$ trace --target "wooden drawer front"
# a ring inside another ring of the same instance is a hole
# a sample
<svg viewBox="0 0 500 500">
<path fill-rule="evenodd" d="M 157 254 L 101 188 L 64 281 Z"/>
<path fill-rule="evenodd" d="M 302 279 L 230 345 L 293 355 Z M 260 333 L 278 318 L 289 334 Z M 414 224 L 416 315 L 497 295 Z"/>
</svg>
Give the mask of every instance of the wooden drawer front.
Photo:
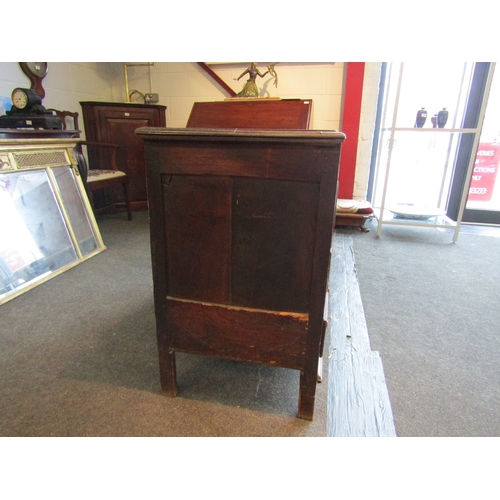
<svg viewBox="0 0 500 500">
<path fill-rule="evenodd" d="M 294 369 L 303 369 L 305 361 L 308 315 L 275 312 L 223 306 L 205 303 L 178 300 L 167 297 L 167 329 L 169 333 L 168 348 L 180 351 L 244 361 L 269 364 Z"/>
</svg>

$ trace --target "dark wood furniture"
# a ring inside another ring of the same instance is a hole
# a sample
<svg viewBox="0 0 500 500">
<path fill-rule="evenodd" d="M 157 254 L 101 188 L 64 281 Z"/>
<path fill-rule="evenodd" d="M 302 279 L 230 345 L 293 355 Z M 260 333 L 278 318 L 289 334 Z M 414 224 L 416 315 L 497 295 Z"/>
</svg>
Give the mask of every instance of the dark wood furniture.
<svg viewBox="0 0 500 500">
<path fill-rule="evenodd" d="M 366 200 L 337 199 L 337 204 L 335 224 L 336 227 L 348 226 L 355 227 L 359 227 L 362 232 L 369 232 L 369 229 L 365 227 L 365 222 L 369 219 L 374 217 L 373 209 L 370 202 Z"/>
<path fill-rule="evenodd" d="M 237 128 L 266 129 L 301 130 L 309 128 L 312 105 L 312 99 L 253 99 L 231 99 L 226 101 L 208 102 L 200 102 L 194 103 L 187 125 L 188 128 Z"/>
<path fill-rule="evenodd" d="M 120 169 L 125 172 L 129 180 L 129 193 L 132 210 L 147 210 L 146 174 L 145 170 L 143 144 L 135 134 L 137 128 L 146 126 L 155 127 L 165 127 L 166 123 L 165 116 L 166 106 L 158 105 L 149 105 L 122 103 L 92 102 L 81 102 L 86 140 L 92 142 L 109 143 L 119 145 L 116 155 L 116 161 Z M 90 152 L 89 165 L 92 169 L 98 161 L 97 153 Z M 108 199 L 98 201 L 100 207 L 117 200 Z"/>
<path fill-rule="evenodd" d="M 78 138 L 80 134 L 79 123 L 78 119 L 80 114 L 77 112 L 73 112 L 65 110 L 47 109 L 47 111 L 50 111 L 58 117 L 61 121 L 63 125 L 63 130 L 74 130 L 78 131 Z"/>
<path fill-rule="evenodd" d="M 128 220 L 132 220 L 132 210 L 129 192 L 129 179 L 127 175 L 123 170 L 118 168 L 116 159 L 119 146 L 115 144 L 103 143 L 98 143 L 87 141 L 79 141 L 77 145 L 78 157 L 79 163 L 86 164 L 84 153 L 85 148 L 88 157 L 92 156 L 94 159 L 93 168 L 84 168 L 85 172 L 83 178 L 88 197 L 94 213 L 98 213 L 112 208 L 121 203 L 121 200 L 111 197 L 109 202 L 96 208 L 94 200 L 94 193 L 111 189 L 118 186 L 123 190 L 123 199 L 128 218 Z"/>
<path fill-rule="evenodd" d="M 301 371 L 298 417 L 313 419 L 318 364 L 322 351 L 325 330 L 324 311 L 336 202 L 339 157 L 344 135 L 333 131 L 279 131 L 196 129 L 140 128 L 135 132 L 144 141 L 148 184 L 154 293 L 162 391 L 171 397 L 177 394 L 175 356 L 177 351 L 296 369 Z"/>
<path fill-rule="evenodd" d="M 119 186 L 123 192 L 123 199 L 129 220 L 132 220 L 132 214 L 129 194 L 128 193 L 128 177 L 125 172 L 119 169 L 116 163 L 116 158 L 118 147 L 116 144 L 89 142 L 91 141 L 79 141 L 75 150 L 78 161 L 80 173 L 92 208 L 94 212 L 103 211 L 109 208 L 112 208 L 118 204 L 113 198 L 109 206 L 101 206 L 97 211 L 94 202 L 94 192 L 113 188 Z M 69 128 L 79 130 L 79 113 L 64 110 L 48 109 L 60 119 L 63 125 L 63 131 Z M 92 169 L 89 170 L 84 153 L 86 149 L 87 157 L 92 156 L 94 160 Z"/>
<path fill-rule="evenodd" d="M 336 213 L 335 227 L 344 227 L 342 226 L 359 227 L 362 232 L 369 232 L 369 229 L 365 227 L 365 222 L 369 219 L 373 217 L 373 215 L 343 214 Z"/>
</svg>

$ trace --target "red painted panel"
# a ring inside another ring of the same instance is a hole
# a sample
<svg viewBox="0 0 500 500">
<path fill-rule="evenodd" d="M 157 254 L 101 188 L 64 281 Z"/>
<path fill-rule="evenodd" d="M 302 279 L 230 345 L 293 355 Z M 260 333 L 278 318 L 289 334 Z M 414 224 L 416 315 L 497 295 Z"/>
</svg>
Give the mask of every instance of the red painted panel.
<svg viewBox="0 0 500 500">
<path fill-rule="evenodd" d="M 342 122 L 342 132 L 347 136 L 342 148 L 340 163 L 338 198 L 351 199 L 353 195 L 357 153 L 361 108 L 365 62 L 349 62 L 347 64 L 343 115 Z"/>
</svg>

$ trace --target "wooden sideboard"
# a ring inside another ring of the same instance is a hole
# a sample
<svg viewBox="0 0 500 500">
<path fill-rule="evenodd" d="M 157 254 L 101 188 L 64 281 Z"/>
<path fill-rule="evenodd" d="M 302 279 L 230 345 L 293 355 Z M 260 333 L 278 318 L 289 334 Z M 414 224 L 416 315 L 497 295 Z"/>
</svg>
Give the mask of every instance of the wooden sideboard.
<svg viewBox="0 0 500 500">
<path fill-rule="evenodd" d="M 167 106 L 159 105 L 147 105 L 123 103 L 91 102 L 79 102 L 82 108 L 86 140 L 96 142 L 103 142 L 116 144 L 120 147 L 117 152 L 117 164 L 120 170 L 124 170 L 129 178 L 129 193 L 133 210 L 147 210 L 146 173 L 144 159 L 143 142 L 134 134 L 137 128 L 146 126 L 155 127 L 165 127 L 166 123 L 165 112 Z M 94 160 L 90 155 L 89 160 L 91 168 Z M 109 199 L 102 202 L 109 205 Z M 96 200 L 98 207 L 100 201 Z"/>
<path fill-rule="evenodd" d="M 171 397 L 177 394 L 175 355 L 177 351 L 301 370 L 298 417 L 311 420 L 313 416 L 318 364 L 322 352 L 325 330 L 324 311 L 336 202 L 339 156 L 344 134 L 333 131 L 301 131 L 141 128 L 135 132 L 144 142 L 148 185 L 154 293 L 162 391 Z"/>
</svg>

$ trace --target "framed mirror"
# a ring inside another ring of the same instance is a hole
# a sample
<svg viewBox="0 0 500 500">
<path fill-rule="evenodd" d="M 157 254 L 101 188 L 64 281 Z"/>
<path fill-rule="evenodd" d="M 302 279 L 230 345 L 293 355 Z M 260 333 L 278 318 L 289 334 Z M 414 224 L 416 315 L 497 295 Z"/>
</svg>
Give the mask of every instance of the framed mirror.
<svg viewBox="0 0 500 500">
<path fill-rule="evenodd" d="M 104 250 L 104 245 L 82 183 L 73 150 L 75 143 L 71 141 L 46 139 L 30 141 L 0 141 L 0 305 L 25 292 Z"/>
</svg>

